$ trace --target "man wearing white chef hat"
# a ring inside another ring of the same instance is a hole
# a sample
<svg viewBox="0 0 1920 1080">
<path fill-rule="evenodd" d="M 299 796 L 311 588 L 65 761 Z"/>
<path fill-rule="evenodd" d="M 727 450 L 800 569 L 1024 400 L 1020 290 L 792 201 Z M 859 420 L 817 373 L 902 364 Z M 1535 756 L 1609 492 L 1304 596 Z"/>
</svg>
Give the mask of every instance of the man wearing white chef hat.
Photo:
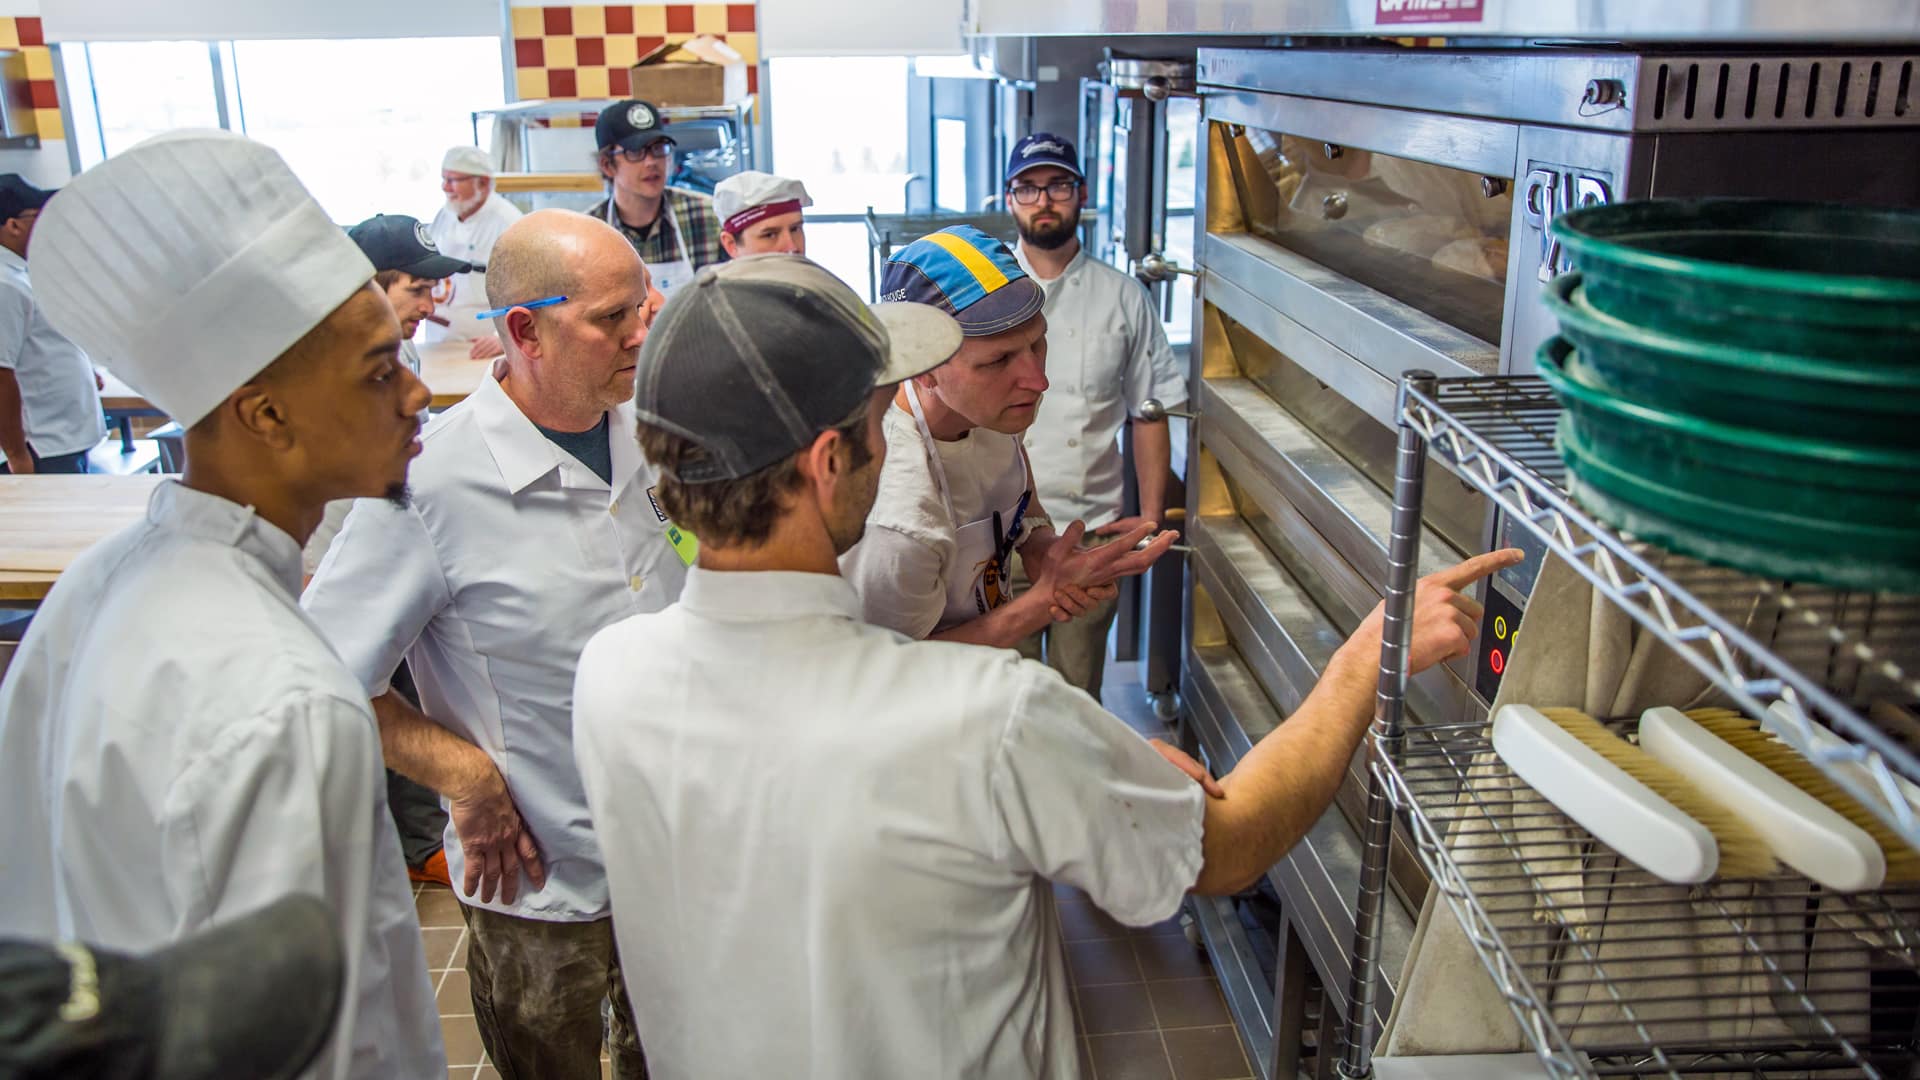
<svg viewBox="0 0 1920 1080">
<path fill-rule="evenodd" d="M 722 224 L 721 242 L 729 257 L 767 253 L 806 254 L 803 209 L 813 204 L 801 182 L 750 169 L 726 178 L 714 187 L 714 205 Z"/>
<path fill-rule="evenodd" d="M 274 150 L 231 133 L 182 130 L 148 140 L 78 177 L 48 204 L 35 229 L 35 290 L 51 324 L 187 428 L 185 476 L 157 487 L 142 519 L 79 556 L 51 591 L 0 686 L 0 847 L 8 862 L 0 932 L 83 939 L 114 949 L 149 950 L 295 891 L 319 895 L 332 909 L 348 953 L 347 993 L 337 1029 L 312 1076 L 440 1078 L 446 1063 L 403 859 L 387 818 L 378 731 L 364 691 L 297 606 L 301 547 L 330 499 L 404 495 L 427 389 L 399 361 L 400 327 L 361 250 L 324 214 Z"/>
<path fill-rule="evenodd" d="M 868 623 L 836 560 L 862 536 L 890 448 L 883 426 L 897 384 L 954 361 L 964 323 L 926 303 L 866 305 L 822 268 L 792 256 L 762 255 L 703 272 L 667 303 L 642 352 L 635 403 L 641 446 L 660 472 L 659 500 L 666 513 L 701 536 L 702 548 L 678 605 L 615 623 L 592 638 L 579 661 L 572 737 L 608 874 L 622 960 L 650 976 L 633 993 L 653 1077 L 1069 1077 L 1078 1075 L 1074 1013 L 1050 880 L 1082 889 L 1115 919 L 1139 927 L 1172 917 L 1188 892 L 1231 894 L 1261 876 L 1326 810 L 1372 713 L 1382 630 L 1378 609 L 1328 663 L 1319 686 L 1216 787 L 1184 754 L 1154 747 L 1048 668 L 1005 649 L 916 640 Z M 1478 606 L 1453 590 L 1520 558 L 1515 550 L 1482 556 L 1421 582 L 1409 630 L 1412 671 L 1467 652 Z"/>
<path fill-rule="evenodd" d="M 495 169 L 488 152 L 474 146 L 455 146 L 444 153 L 441 171 L 441 189 L 446 201 L 428 228 L 436 249 L 447 256 L 473 264 L 473 269 L 445 278 L 435 288 L 436 311 L 425 323 L 423 334 L 425 342 L 471 341 L 470 355 L 477 360 L 498 357 L 505 351 L 492 326 L 476 317 L 486 308 L 485 267 L 494 245 L 505 230 L 522 216 L 522 211 L 493 190 Z"/>
</svg>

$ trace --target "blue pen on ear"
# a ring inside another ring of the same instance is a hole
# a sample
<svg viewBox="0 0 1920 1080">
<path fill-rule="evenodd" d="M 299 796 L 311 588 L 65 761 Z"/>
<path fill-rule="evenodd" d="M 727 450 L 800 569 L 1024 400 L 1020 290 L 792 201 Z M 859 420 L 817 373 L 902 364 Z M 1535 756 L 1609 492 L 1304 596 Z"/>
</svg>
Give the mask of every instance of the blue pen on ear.
<svg viewBox="0 0 1920 1080">
<path fill-rule="evenodd" d="M 562 295 L 544 298 L 524 303 L 510 305 L 496 309 L 482 312 L 476 315 L 476 319 L 483 320 L 499 317 L 516 308 L 522 308 L 530 310 L 553 306 L 566 301 L 569 297 Z"/>
</svg>

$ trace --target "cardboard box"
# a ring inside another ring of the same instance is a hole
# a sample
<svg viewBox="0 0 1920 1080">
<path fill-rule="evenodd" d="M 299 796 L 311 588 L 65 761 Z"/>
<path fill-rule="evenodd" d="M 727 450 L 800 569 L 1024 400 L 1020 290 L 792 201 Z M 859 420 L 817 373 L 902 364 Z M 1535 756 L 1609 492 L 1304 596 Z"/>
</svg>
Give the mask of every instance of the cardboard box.
<svg viewBox="0 0 1920 1080">
<path fill-rule="evenodd" d="M 730 104 L 748 96 L 747 67 L 742 56 L 724 42 L 708 34 L 684 43 L 678 50 L 660 49 L 645 57 L 630 69 L 630 96 L 661 106 L 697 106 Z"/>
</svg>

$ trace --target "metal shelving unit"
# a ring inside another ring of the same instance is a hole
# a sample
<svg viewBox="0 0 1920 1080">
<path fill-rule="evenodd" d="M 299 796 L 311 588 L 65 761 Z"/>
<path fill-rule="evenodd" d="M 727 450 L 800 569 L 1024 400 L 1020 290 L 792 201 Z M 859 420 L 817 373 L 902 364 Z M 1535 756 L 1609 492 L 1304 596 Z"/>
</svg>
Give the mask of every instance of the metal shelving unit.
<svg viewBox="0 0 1920 1080">
<path fill-rule="evenodd" d="M 1760 580 L 1624 538 L 1587 516 L 1568 497 L 1552 438 L 1561 408 L 1543 381 L 1531 376 L 1443 380 L 1409 371 L 1399 395 L 1400 442 L 1379 703 L 1370 739 L 1369 827 L 1356 922 L 1352 995 L 1367 1002 L 1378 973 L 1377 926 L 1388 829 L 1396 812 L 1407 822 L 1421 860 L 1508 1005 L 1523 1037 L 1553 1076 L 1680 1075 L 1704 1072 L 1903 1075 L 1913 1062 L 1915 1031 L 1890 1031 L 1862 985 L 1870 958 L 1920 974 L 1920 888 L 1894 886 L 1857 896 L 1832 893 L 1793 876 L 1682 887 L 1658 882 L 1594 841 L 1512 775 L 1492 751 L 1486 722 L 1409 727 L 1405 719 L 1405 651 L 1427 454 L 1437 451 L 1467 480 L 1753 717 L 1782 699 L 1799 707 L 1799 722 L 1783 726 L 1780 735 L 1917 847 L 1920 819 L 1894 780 L 1920 780 L 1920 754 L 1864 715 L 1874 699 L 1920 697 L 1920 597 L 1855 593 Z M 1363 1077 L 1370 1067 L 1369 1009 L 1356 1009 L 1339 1071 Z M 1711 996 L 1690 992 L 1703 951 L 1743 977 L 1734 991 L 1719 977 Z M 1723 1022 L 1740 1014 L 1766 1017 L 1762 1028 L 1734 1037 Z M 1844 739 L 1839 746 L 1816 745 L 1808 717 Z"/>
</svg>

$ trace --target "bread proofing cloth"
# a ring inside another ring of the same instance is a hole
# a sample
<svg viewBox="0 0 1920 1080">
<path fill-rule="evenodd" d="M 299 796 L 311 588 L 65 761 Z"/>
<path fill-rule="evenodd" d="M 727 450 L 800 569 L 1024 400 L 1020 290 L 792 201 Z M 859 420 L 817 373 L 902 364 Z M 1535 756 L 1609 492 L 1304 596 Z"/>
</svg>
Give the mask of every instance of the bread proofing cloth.
<svg viewBox="0 0 1920 1080">
<path fill-rule="evenodd" d="M 1528 895 L 1511 879 L 1489 890 L 1516 894 L 1482 900 L 1513 957 L 1533 971 L 1551 959 L 1557 971 L 1551 1014 L 1579 1047 L 1642 1046 L 1641 1029 L 1663 1042 L 1684 1034 L 1688 1043 L 1734 1045 L 1764 1038 L 1826 1042 L 1801 1006 L 1736 935 L 1662 934 L 1661 924 L 1690 925 L 1698 912 L 1725 913 L 1749 930 L 1849 1035 L 1866 1026 L 1866 959 L 1829 919 L 1812 935 L 1805 899 L 1774 896 L 1805 884 L 1704 886 L 1711 894 L 1681 886 L 1648 887 L 1650 876 L 1606 853 L 1589 856 L 1588 836 L 1518 781 L 1489 752 L 1475 759 L 1460 797 L 1486 811 L 1461 814 L 1447 842 L 1470 881 L 1486 875 L 1510 879 L 1523 859 L 1544 895 Z M 1577 708 L 1596 717 L 1631 715 L 1653 705 L 1713 705 L 1708 681 L 1594 590 L 1568 563 L 1551 555 L 1542 568 L 1494 708 L 1510 703 Z M 1519 1051 L 1529 1045 L 1452 911 L 1431 887 L 1424 902 L 1397 996 L 1376 1051 L 1383 1056 Z M 1631 1022 L 1606 985 L 1651 978 L 1630 991 Z M 1617 891 L 1633 900 L 1614 926 L 1606 918 Z M 1579 929 L 1592 961 L 1557 928 L 1561 920 Z"/>
</svg>

